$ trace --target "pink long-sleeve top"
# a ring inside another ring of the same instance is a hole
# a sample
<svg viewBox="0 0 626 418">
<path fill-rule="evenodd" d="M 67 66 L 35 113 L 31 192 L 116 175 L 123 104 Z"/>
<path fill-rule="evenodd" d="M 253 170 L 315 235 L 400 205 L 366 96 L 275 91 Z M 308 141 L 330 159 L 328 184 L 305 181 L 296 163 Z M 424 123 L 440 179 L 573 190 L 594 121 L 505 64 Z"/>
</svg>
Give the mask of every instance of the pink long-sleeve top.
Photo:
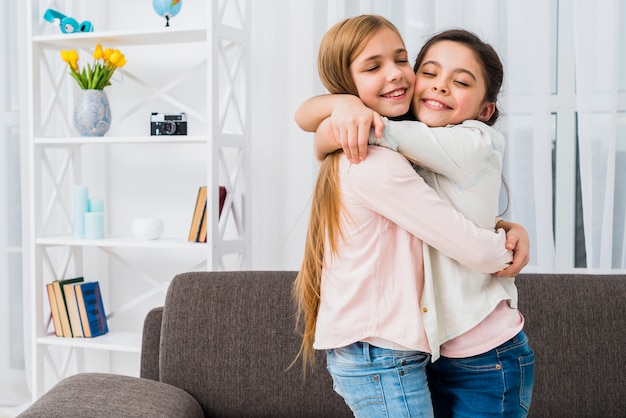
<svg viewBox="0 0 626 418">
<path fill-rule="evenodd" d="M 434 307 L 420 305 L 424 284 L 422 249 L 422 240 L 452 258 L 474 270 L 484 272 L 494 272 L 505 268 L 512 259 L 512 253 L 505 249 L 505 235 L 503 230 L 496 232 L 479 228 L 466 219 L 447 202 L 441 199 L 415 172 L 408 161 L 399 154 L 385 148 L 369 146 L 367 159 L 356 165 L 351 165 L 345 157 L 341 157 L 339 170 L 343 215 L 341 220 L 343 236 L 338 254 L 326 254 L 321 285 L 321 300 L 317 323 L 314 347 L 320 349 L 342 347 L 358 341 L 366 341 L 384 348 L 432 352 L 425 331 L 437 326 Z"/>
</svg>

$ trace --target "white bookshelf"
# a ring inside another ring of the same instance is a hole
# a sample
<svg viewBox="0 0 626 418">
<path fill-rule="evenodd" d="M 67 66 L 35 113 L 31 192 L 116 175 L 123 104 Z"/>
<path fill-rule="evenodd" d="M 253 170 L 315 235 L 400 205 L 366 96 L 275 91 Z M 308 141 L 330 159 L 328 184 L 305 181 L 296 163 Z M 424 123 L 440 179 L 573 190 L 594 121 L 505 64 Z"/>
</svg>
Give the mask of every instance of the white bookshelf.
<svg viewBox="0 0 626 418">
<path fill-rule="evenodd" d="M 29 252 L 25 271 L 30 290 L 33 400 L 39 397 L 60 379 L 71 373 L 91 370 L 89 358 L 91 352 L 105 353 L 106 364 L 114 352 L 139 354 L 143 316 L 154 301 L 163 300 L 172 273 L 193 270 L 233 270 L 247 268 L 250 259 L 249 178 L 250 146 L 250 0 L 203 3 L 202 25 L 174 25 L 167 27 L 111 29 L 102 24 L 92 33 L 64 34 L 42 18 L 48 2 L 29 0 L 26 12 L 28 71 L 28 201 L 27 216 Z M 72 48 L 80 52 L 80 67 L 89 61 L 96 43 L 121 50 L 127 57 L 127 65 L 119 71 L 122 82 L 106 88 L 113 112 L 112 129 L 102 138 L 81 138 L 73 129 L 71 118 L 77 87 L 58 51 Z M 45 282 L 75 276 L 102 282 L 110 333 L 94 338 L 66 338 L 51 336 Z M 96 240 L 73 238 L 72 187 L 82 184 L 92 187 L 105 202 L 105 238 Z M 204 185 L 213 190 L 207 202 L 209 213 L 218 213 L 218 186 L 225 185 L 228 192 L 221 218 L 210 217 L 206 244 L 186 241 L 188 230 L 181 226 L 190 224 L 198 186 Z M 145 204 L 144 210 L 162 210 L 173 228 L 159 240 L 142 240 L 133 236 L 125 216 Z M 149 112 L 166 108 L 188 113 L 189 136 L 149 136 Z M 78 10 L 87 17 L 92 6 L 100 11 L 108 6 L 69 0 L 55 2 L 59 10 Z M 165 168 L 175 175 L 162 175 Z M 175 204 L 185 196 L 185 204 Z M 157 192 L 160 181 L 164 192 Z"/>
</svg>

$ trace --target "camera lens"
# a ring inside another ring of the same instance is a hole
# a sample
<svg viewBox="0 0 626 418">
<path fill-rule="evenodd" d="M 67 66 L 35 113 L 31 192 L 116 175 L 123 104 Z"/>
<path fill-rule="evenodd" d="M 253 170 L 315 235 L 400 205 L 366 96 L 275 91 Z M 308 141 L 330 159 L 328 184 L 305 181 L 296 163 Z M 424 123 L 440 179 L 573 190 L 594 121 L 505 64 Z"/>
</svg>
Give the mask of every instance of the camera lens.
<svg viewBox="0 0 626 418">
<path fill-rule="evenodd" d="M 176 125 L 173 121 L 167 120 L 165 122 L 164 120 L 163 130 L 166 135 L 170 135 L 174 133 L 176 130 Z"/>
</svg>

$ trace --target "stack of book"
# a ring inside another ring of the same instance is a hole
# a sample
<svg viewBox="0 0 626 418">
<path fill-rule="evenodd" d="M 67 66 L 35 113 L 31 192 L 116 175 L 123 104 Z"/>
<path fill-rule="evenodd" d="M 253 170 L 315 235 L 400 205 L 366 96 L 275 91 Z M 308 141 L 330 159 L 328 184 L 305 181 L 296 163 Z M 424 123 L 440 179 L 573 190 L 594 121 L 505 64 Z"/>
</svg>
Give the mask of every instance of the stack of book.
<svg viewBox="0 0 626 418">
<path fill-rule="evenodd" d="M 207 242 L 207 186 L 203 186 L 199 188 L 195 206 L 188 238 L 188 241 L 197 242 Z M 225 201 L 227 192 L 225 186 L 219 186 L 219 205 L 218 220 L 221 215 Z"/>
<path fill-rule="evenodd" d="M 78 277 L 61 280 L 56 280 L 46 285 L 54 330 L 56 336 L 69 338 L 74 337 L 83 338 L 92 338 L 108 332 L 108 325 L 100 290 L 99 282 L 85 282 L 83 277 Z"/>
</svg>

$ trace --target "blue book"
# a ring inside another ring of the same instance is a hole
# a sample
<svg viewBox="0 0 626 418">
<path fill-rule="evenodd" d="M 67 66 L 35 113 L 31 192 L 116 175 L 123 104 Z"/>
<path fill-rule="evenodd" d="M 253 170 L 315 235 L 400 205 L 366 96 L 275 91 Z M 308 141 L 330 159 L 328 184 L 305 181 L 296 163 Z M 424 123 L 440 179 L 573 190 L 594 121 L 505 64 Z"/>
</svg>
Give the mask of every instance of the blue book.
<svg viewBox="0 0 626 418">
<path fill-rule="evenodd" d="M 89 338 L 102 335 L 108 332 L 108 325 L 100 290 L 99 282 L 87 282 L 74 285 L 74 289 L 81 319 L 84 337 Z"/>
</svg>

